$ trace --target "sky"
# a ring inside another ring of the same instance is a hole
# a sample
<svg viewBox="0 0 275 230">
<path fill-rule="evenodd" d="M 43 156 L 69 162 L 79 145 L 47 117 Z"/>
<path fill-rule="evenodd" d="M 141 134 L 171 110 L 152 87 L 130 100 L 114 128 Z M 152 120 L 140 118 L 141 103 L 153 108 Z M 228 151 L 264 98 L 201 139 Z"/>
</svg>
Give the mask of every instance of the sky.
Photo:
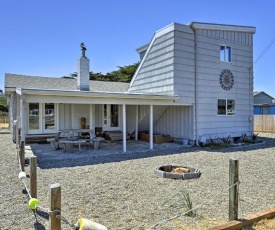
<svg viewBox="0 0 275 230">
<path fill-rule="evenodd" d="M 271 0 L 135 0 L 48 0 L 41 1 L 35 0 L 0 0 L 0 89 L 4 90 L 4 79 L 5 73 L 10 73 L 35 76 L 58 77 L 67 76 L 71 73 L 76 72 L 77 66 L 77 59 L 81 56 L 80 43 L 84 42 L 87 48 L 86 55 L 90 60 L 90 71 L 104 73 L 116 70 L 118 66 L 130 65 L 139 61 L 139 56 L 135 49 L 150 42 L 155 31 L 173 22 L 186 24 L 192 21 L 223 24 L 250 26 L 256 26 L 256 33 L 254 37 L 254 62 L 275 37 L 275 1 Z M 264 91 L 275 98 L 275 42 L 254 66 L 254 91 Z"/>
</svg>

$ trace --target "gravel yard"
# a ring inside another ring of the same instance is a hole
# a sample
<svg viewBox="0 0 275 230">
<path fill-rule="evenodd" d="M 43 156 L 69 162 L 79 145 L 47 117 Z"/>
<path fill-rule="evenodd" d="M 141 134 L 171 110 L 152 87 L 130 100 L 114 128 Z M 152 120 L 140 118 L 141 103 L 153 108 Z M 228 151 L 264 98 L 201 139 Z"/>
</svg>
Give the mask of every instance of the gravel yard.
<svg viewBox="0 0 275 230">
<path fill-rule="evenodd" d="M 194 218 L 183 216 L 159 226 L 155 229 L 167 230 L 178 229 L 204 229 L 228 221 L 228 181 L 229 159 L 238 159 L 240 167 L 240 199 L 239 216 L 243 217 L 247 215 L 274 207 L 275 201 L 275 178 L 273 174 L 275 166 L 275 134 L 260 134 L 258 138 L 263 140 L 264 144 L 244 147 L 213 150 L 194 147 L 190 148 L 181 148 L 111 155 L 94 156 L 83 158 L 49 161 L 44 158 L 40 162 L 38 156 L 38 198 L 42 207 L 49 207 L 49 185 L 59 183 L 62 188 L 62 214 L 73 223 L 82 217 L 93 220 L 104 225 L 110 230 L 135 229 L 139 230 L 146 229 L 162 220 L 185 212 L 182 196 L 185 190 L 190 193 L 194 207 L 208 201 L 210 202 L 198 209 L 198 215 Z M 40 210 L 36 215 L 29 209 L 27 196 L 23 191 L 23 185 L 18 178 L 19 168 L 16 155 L 16 149 L 11 139 L 11 134 L 0 134 L 1 171 L 0 198 L 0 229 L 48 229 L 48 214 Z M 154 173 L 154 168 L 163 164 L 183 164 L 193 167 L 198 167 L 202 173 L 200 179 L 186 180 L 176 180 L 157 177 Z M 62 229 L 73 229 L 63 222 Z M 28 165 L 25 172 L 29 173 Z"/>
</svg>

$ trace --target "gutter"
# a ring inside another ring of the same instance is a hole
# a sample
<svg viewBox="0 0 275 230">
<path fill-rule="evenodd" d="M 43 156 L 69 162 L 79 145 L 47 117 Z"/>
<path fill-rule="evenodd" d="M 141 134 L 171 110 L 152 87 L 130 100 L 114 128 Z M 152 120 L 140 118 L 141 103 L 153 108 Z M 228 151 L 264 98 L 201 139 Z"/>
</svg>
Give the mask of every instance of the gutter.
<svg viewBox="0 0 275 230">
<path fill-rule="evenodd" d="M 69 91 L 63 90 L 65 91 L 59 90 L 51 90 L 31 89 L 16 89 L 17 93 L 23 94 L 22 93 L 30 95 L 38 95 L 36 94 L 43 95 L 66 96 L 90 97 L 95 97 L 110 98 L 110 97 L 114 98 L 145 99 L 166 100 L 173 100 L 175 101 L 179 99 L 179 96 L 161 95 L 139 94 L 141 93 L 126 93 L 106 92 L 96 91 L 90 92 L 92 91 Z"/>
</svg>

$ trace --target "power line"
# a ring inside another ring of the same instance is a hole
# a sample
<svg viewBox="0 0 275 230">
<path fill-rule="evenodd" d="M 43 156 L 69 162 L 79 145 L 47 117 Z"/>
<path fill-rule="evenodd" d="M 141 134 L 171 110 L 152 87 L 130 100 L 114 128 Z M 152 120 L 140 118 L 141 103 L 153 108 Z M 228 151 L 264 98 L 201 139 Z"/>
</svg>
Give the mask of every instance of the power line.
<svg viewBox="0 0 275 230">
<path fill-rule="evenodd" d="M 264 55 L 269 49 L 273 44 L 275 41 L 275 36 L 271 41 L 262 52 L 259 56 L 254 62 L 253 64 L 255 67 L 256 64 Z"/>
</svg>

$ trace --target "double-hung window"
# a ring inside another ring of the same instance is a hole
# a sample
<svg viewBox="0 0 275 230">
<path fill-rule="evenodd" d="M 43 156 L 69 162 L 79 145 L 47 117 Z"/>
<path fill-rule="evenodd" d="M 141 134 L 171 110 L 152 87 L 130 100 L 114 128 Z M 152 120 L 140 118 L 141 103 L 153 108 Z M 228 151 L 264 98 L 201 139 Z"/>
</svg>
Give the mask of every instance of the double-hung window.
<svg viewBox="0 0 275 230">
<path fill-rule="evenodd" d="M 234 115 L 236 114 L 235 105 L 235 100 L 233 99 L 218 99 L 218 115 Z"/>
<path fill-rule="evenodd" d="M 231 47 L 223 45 L 221 45 L 220 48 L 220 61 L 227 62 L 231 62 Z"/>
</svg>

